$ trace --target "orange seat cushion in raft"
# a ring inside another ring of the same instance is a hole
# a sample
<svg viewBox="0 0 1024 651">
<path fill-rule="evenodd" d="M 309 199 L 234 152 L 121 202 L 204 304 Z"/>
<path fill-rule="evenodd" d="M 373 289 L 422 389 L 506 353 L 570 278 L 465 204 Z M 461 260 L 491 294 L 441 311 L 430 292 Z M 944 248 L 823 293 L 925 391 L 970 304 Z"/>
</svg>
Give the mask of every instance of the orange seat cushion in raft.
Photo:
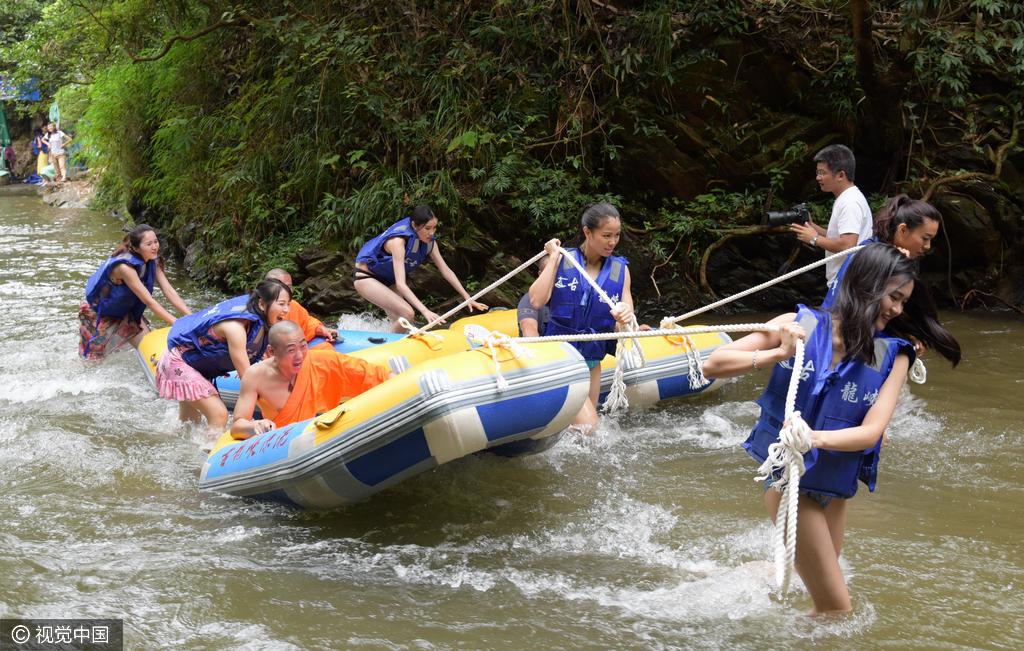
<svg viewBox="0 0 1024 651">
<path fill-rule="evenodd" d="M 388 379 L 390 372 L 387 368 L 329 350 L 312 349 L 308 352 L 288 399 L 281 409 L 272 419 L 277 427 L 308 419 L 338 406 L 343 400 L 359 394 Z M 259 404 L 265 414 L 269 413 L 265 405 Z"/>
</svg>

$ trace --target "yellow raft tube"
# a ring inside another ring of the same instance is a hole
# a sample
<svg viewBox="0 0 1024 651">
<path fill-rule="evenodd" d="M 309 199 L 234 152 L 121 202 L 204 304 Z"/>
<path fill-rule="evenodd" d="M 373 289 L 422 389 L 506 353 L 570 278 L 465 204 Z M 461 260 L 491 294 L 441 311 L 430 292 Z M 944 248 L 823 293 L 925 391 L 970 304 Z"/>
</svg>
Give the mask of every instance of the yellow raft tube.
<svg viewBox="0 0 1024 651">
<path fill-rule="evenodd" d="M 643 354 L 644 364 L 640 366 L 635 357 L 630 358 L 624 369 L 623 379 L 626 386 L 626 396 L 631 407 L 650 406 L 660 401 L 712 391 L 722 386 L 725 381 L 717 380 L 703 387 L 693 387 L 690 382 L 691 358 L 685 338 L 676 336 L 637 338 L 638 343 Z M 455 332 L 477 334 L 483 329 L 500 332 L 512 337 L 519 336 L 516 310 L 493 310 L 487 313 L 466 317 L 453 323 L 450 329 Z M 724 332 L 690 335 L 702 363 L 717 348 L 733 340 Z M 599 400 L 603 401 L 611 386 L 616 366 L 615 357 L 609 354 L 602 362 L 601 395 Z"/>
</svg>

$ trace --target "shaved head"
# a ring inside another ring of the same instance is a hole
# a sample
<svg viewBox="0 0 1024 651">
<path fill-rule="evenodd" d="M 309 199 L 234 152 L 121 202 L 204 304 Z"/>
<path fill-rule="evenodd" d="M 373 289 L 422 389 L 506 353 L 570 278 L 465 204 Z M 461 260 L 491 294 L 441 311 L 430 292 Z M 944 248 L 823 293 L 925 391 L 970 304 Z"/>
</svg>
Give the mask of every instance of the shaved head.
<svg viewBox="0 0 1024 651">
<path fill-rule="evenodd" d="M 302 330 L 299 325 L 291 321 L 286 320 L 282 320 L 271 327 L 269 331 L 269 345 L 277 350 L 295 341 L 296 335 L 299 339 L 304 340 L 304 335 Z"/>
<path fill-rule="evenodd" d="M 289 272 L 281 268 L 273 268 L 266 273 L 264 278 L 277 280 L 290 287 L 292 286 L 292 278 Z"/>
</svg>

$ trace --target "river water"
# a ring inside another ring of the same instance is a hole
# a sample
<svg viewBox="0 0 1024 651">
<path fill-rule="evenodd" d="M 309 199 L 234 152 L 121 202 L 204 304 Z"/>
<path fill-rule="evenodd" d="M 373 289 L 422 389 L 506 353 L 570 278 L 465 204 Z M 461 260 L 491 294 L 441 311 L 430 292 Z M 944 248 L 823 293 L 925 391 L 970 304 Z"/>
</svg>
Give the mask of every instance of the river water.
<svg viewBox="0 0 1024 651">
<path fill-rule="evenodd" d="M 129 352 L 116 355 L 100 366 L 85 366 L 77 357 L 77 307 L 86 279 L 121 236 L 116 219 L 87 211 L 51 209 L 34 198 L 0 198 L 0 617 L 123 617 L 127 649 L 282 649 L 763 648 L 1020 649 L 1024 635 L 1024 472 L 1021 394 L 1024 383 L 1024 323 L 1018 316 L 950 313 L 943 318 L 967 351 L 960 369 L 930 359 L 928 383 L 905 395 L 892 425 L 875 494 L 860 493 L 851 503 L 844 559 L 856 613 L 836 621 L 807 618 L 810 601 L 800 590 L 782 598 L 772 588 L 770 535 L 752 462 L 738 446 L 758 413 L 752 401 L 767 376 L 744 378 L 715 394 L 617 418 L 594 439 L 565 439 L 542 455 L 517 459 L 475 456 L 420 476 L 355 507 L 328 513 L 307 513 L 198 491 L 199 435 L 176 424 L 176 405 L 157 398 Z M 188 281 L 172 266 L 168 273 L 187 302 L 200 308 L 221 297 Z M 348 315 L 345 327 L 375 325 L 363 317 Z"/>
</svg>

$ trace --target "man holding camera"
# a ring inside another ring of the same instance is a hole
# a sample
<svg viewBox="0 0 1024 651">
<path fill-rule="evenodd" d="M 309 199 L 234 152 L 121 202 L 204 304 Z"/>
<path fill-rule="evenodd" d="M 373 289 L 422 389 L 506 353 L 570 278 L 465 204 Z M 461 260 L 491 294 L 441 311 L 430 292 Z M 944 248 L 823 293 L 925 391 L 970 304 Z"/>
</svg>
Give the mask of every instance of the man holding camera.
<svg viewBox="0 0 1024 651">
<path fill-rule="evenodd" d="M 851 248 L 872 235 L 873 223 L 871 210 L 863 194 L 854 184 L 855 162 L 853 152 L 845 145 L 829 145 L 818 152 L 813 159 L 816 165 L 816 179 L 821 191 L 833 193 L 835 200 L 827 230 L 810 221 L 800 224 L 791 224 L 789 228 L 800 241 L 822 249 L 828 253 L 835 253 Z M 827 262 L 825 269 L 827 283 L 830 287 L 843 262 L 842 258 Z"/>
</svg>

